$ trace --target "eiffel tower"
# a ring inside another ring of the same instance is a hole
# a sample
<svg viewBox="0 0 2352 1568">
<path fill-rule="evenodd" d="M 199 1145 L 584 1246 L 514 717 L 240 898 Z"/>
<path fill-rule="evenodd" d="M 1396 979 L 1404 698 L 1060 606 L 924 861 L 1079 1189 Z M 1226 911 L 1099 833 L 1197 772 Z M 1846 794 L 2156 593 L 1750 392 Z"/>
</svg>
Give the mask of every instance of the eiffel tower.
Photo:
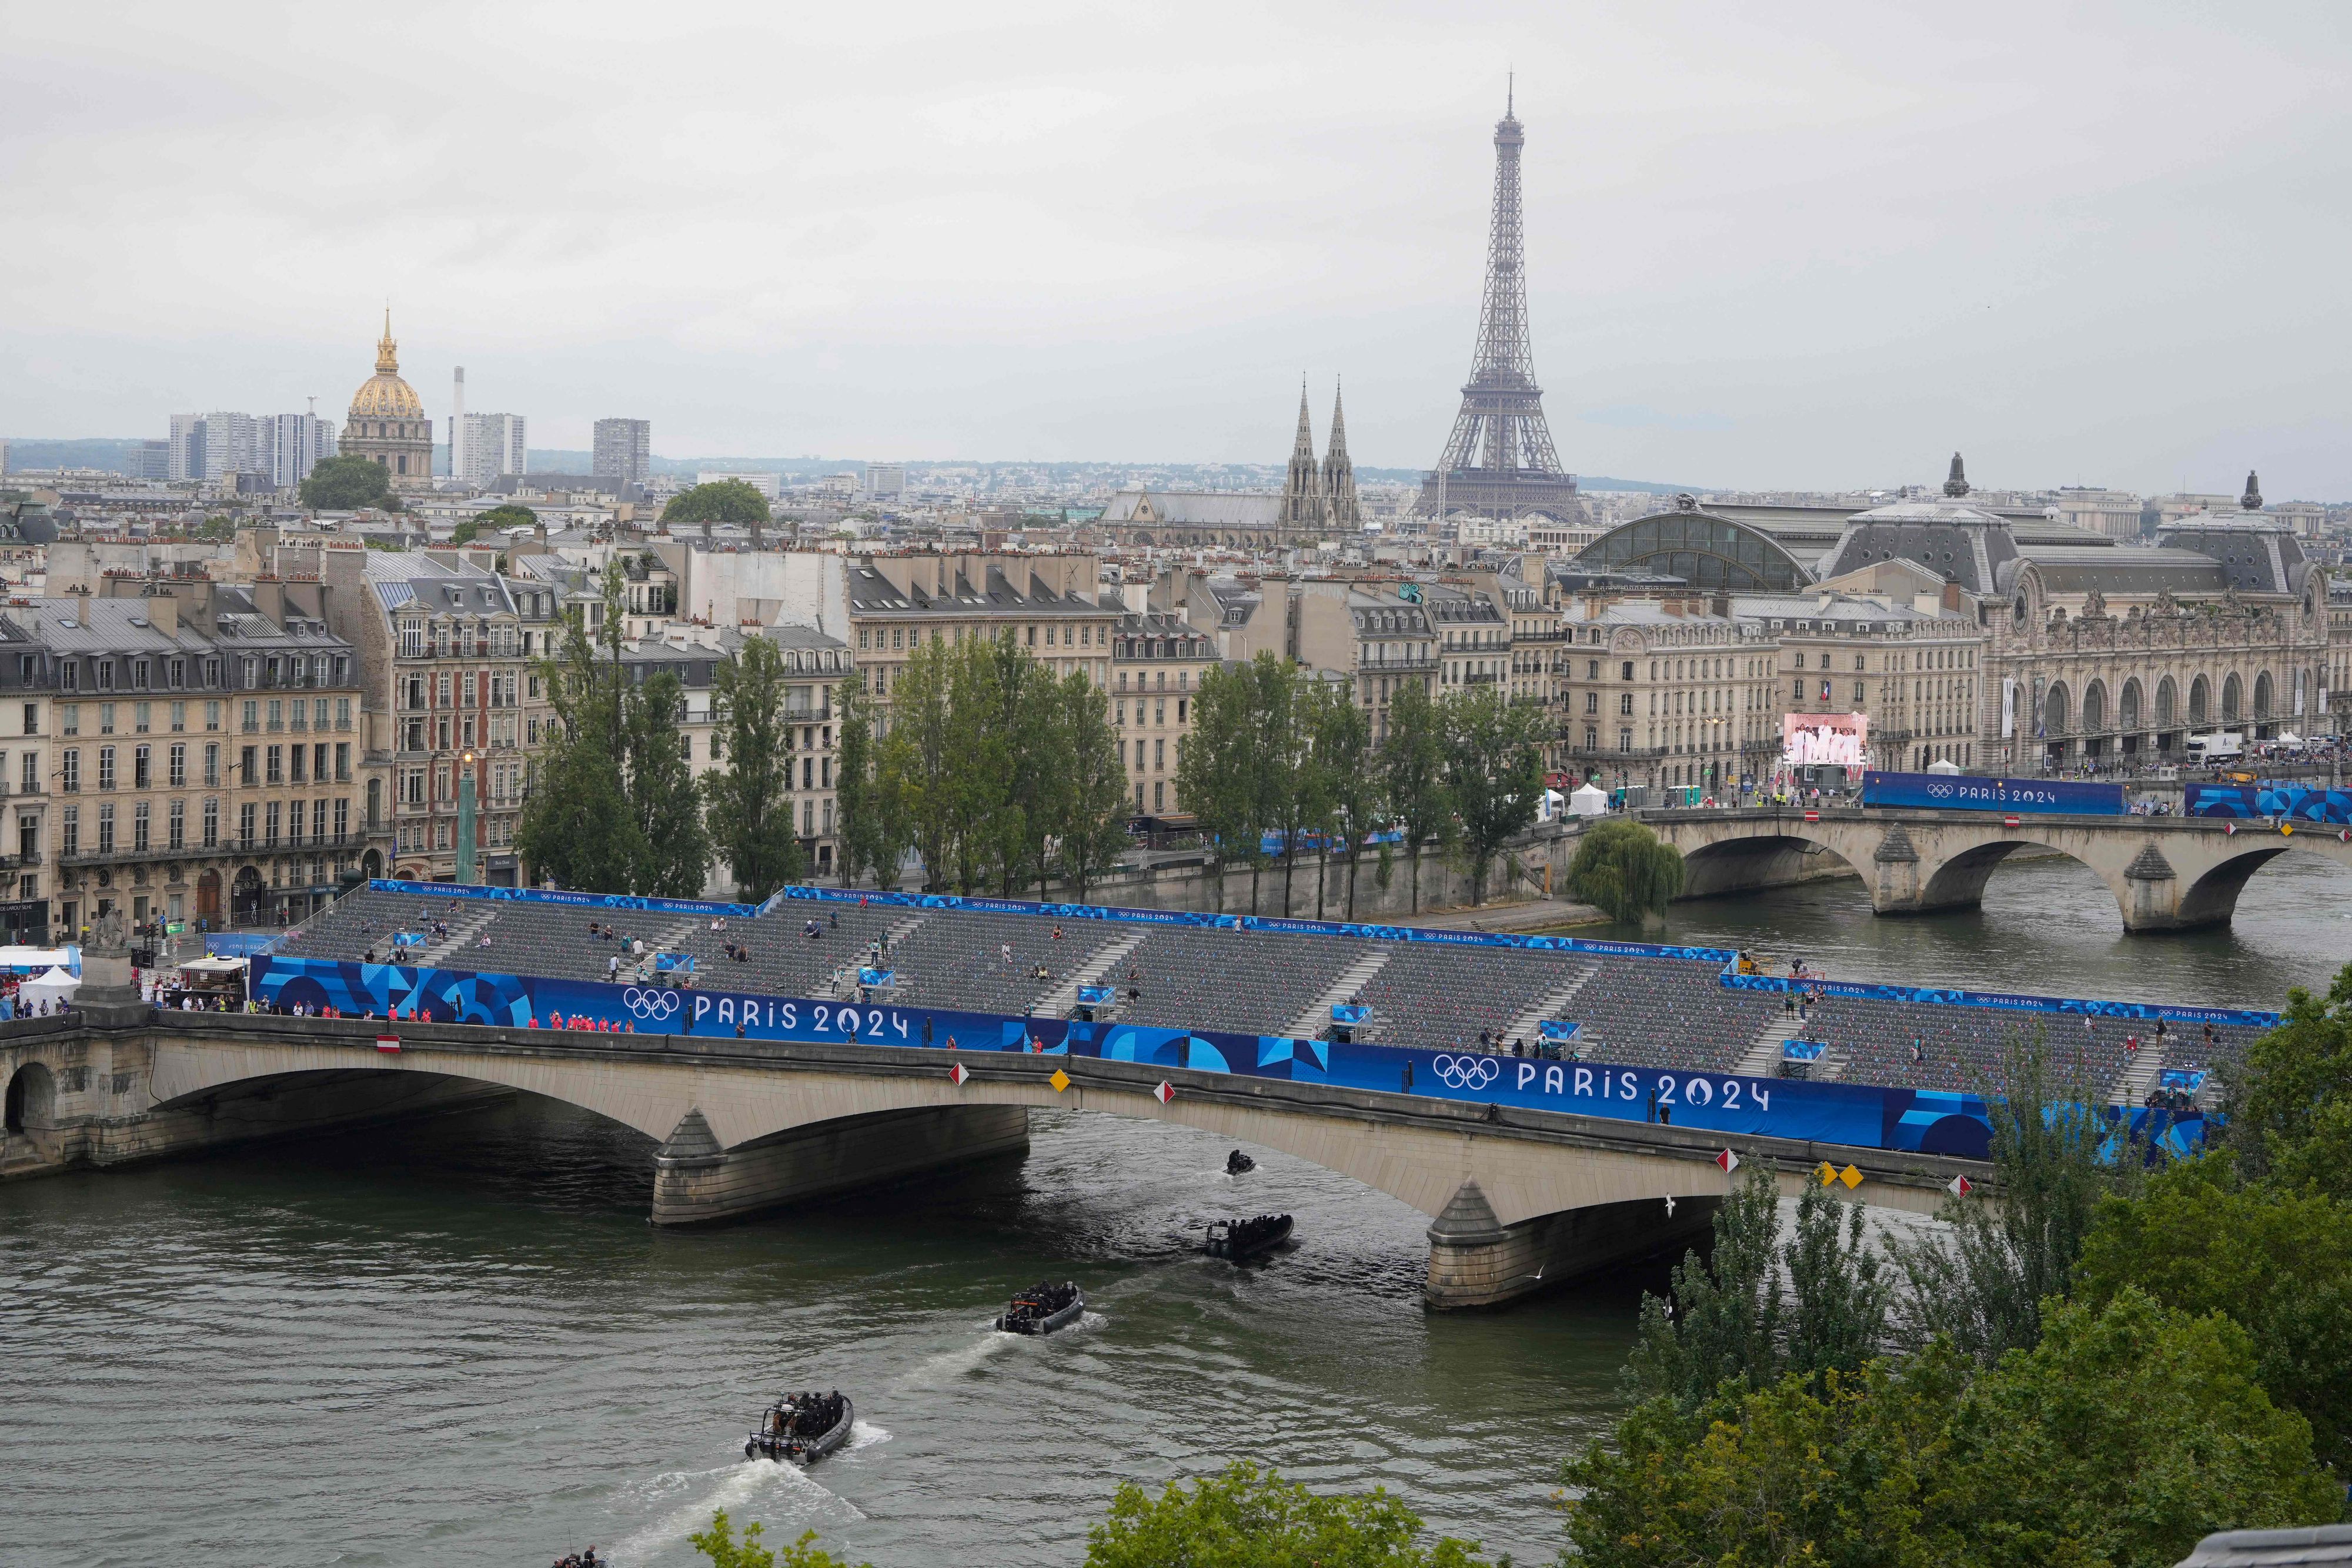
<svg viewBox="0 0 2352 1568">
<path fill-rule="evenodd" d="M 1496 126 L 1496 167 L 1487 264 L 1476 346 L 1459 414 L 1436 469 L 1427 476 L 1415 510 L 1427 517 L 1463 508 L 1483 516 L 1504 517 L 1542 513 L 1570 524 L 1586 519 L 1574 476 L 1562 471 L 1542 409 L 1533 370 L 1524 272 L 1519 169 L 1524 133 L 1507 97 L 1506 116 Z"/>
</svg>

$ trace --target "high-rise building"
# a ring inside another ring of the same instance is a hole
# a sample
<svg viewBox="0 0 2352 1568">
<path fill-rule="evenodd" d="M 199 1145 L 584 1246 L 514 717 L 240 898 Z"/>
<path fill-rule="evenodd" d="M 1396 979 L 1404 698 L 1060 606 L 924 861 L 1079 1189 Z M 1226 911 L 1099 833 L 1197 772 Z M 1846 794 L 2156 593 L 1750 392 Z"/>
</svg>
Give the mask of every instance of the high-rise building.
<svg viewBox="0 0 2352 1568">
<path fill-rule="evenodd" d="M 641 483 L 650 475 L 650 421 L 606 417 L 594 422 L 592 466 L 593 476 L 631 484 Z"/>
<path fill-rule="evenodd" d="M 905 469 L 902 464 L 868 464 L 866 468 L 865 493 L 868 499 L 896 501 L 903 497 L 905 486 Z"/>
<path fill-rule="evenodd" d="M 463 477 L 467 472 L 465 446 L 465 371 L 463 366 L 457 366 L 454 371 L 453 397 L 448 430 L 449 439 L 447 474 L 453 477 Z"/>
<path fill-rule="evenodd" d="M 478 488 L 487 488 L 501 476 L 524 474 L 527 468 L 526 422 L 524 416 L 498 413 L 466 413 L 453 429 L 453 476 Z"/>
<path fill-rule="evenodd" d="M 769 501 L 777 500 L 781 493 L 781 476 L 774 472 L 755 470 L 705 470 L 697 473 L 696 485 L 708 485 L 731 481 L 750 486 Z"/>
<path fill-rule="evenodd" d="M 202 479 L 218 481 L 238 474 L 261 472 L 257 451 L 257 422 L 249 415 L 237 412 L 215 411 L 204 415 L 205 442 Z"/>
<path fill-rule="evenodd" d="M 1507 99 L 1506 113 L 1494 131 L 1496 163 L 1486 272 L 1474 360 L 1459 413 L 1435 471 L 1427 476 L 1416 509 L 1426 515 L 1466 509 L 1489 517 L 1547 516 L 1562 522 L 1580 522 L 1587 516 L 1573 476 L 1563 470 L 1550 437 L 1533 370 L 1525 278 L 1520 193 L 1520 153 L 1526 138 Z"/>
<path fill-rule="evenodd" d="M 334 424 L 308 412 L 263 417 L 257 426 L 257 470 L 266 476 L 274 488 L 289 489 L 300 485 L 319 462 L 336 454 Z"/>
<path fill-rule="evenodd" d="M 125 455 L 125 471 L 130 477 L 151 481 L 164 481 L 170 476 L 170 441 L 159 439 L 148 439 L 137 442 Z"/>
<path fill-rule="evenodd" d="M 168 443 L 167 479 L 171 481 L 201 480 L 205 476 L 205 438 L 203 416 L 194 413 L 171 415 Z"/>
</svg>

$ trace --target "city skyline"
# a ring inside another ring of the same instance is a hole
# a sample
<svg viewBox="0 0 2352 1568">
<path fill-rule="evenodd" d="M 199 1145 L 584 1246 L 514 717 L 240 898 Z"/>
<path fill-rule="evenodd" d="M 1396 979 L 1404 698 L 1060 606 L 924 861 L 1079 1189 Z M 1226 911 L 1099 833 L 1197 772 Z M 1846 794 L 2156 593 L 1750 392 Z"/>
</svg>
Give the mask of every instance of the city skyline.
<svg viewBox="0 0 2352 1568">
<path fill-rule="evenodd" d="M 18 437 L 161 436 L 173 412 L 341 404 L 389 293 L 416 385 L 444 388 L 456 363 L 548 447 L 588 448 L 597 417 L 648 418 L 662 456 L 841 451 L 898 461 L 1278 461 L 1295 376 L 1345 377 L 1356 460 L 1368 469 L 1431 467 L 1460 397 L 1462 342 L 1475 325 L 1494 124 L 1509 66 L 1525 124 L 1528 280 L 1538 376 L 1567 469 L 1715 487 L 1832 487 L 1932 480 L 1956 445 L 1988 486 L 2232 491 L 2252 467 L 2279 498 L 2352 496 L 2352 406 L 2326 371 L 2352 316 L 2325 280 L 2341 234 L 2343 23 L 2324 10 L 2219 25 L 2171 9 L 2063 17 L 2018 51 L 2023 10 L 1927 22 L 1827 6 L 1786 33 L 1531 12 L 1465 30 L 1386 16 L 1277 71 L 1317 22 L 1303 17 L 1243 26 L 1266 59 L 1236 64 L 1228 28 L 1112 18 L 970 31 L 919 19 L 886 44 L 876 24 L 714 22 L 638 52 L 591 13 L 574 37 L 531 41 L 483 19 L 464 58 L 341 24 L 309 44 L 231 24 L 195 38 L 173 16 L 107 38 L 68 15 L 26 18 L 36 112 L 7 132 L 51 241 L 0 259 L 19 311 L 0 330 L 0 427 Z M 746 93 L 698 92 L 693 111 L 586 116 L 567 74 L 618 82 L 629 105 L 662 110 L 642 85 L 688 63 Z M 311 133 L 320 187 L 302 202 L 236 172 L 263 141 Z M 865 85 L 748 91 L 810 47 L 893 68 Z M 457 136 L 503 134 L 530 114 L 524 183 L 428 155 Z M 580 223 L 589 161 L 636 193 Z M 543 46 L 546 78 L 475 94 L 486 75 Z M 167 175 L 203 157 L 228 170 L 194 198 Z M 155 269 L 146 225 L 171 225 L 174 266 Z M 224 249 L 206 238 L 231 223 L 259 243 Z M 248 55 L 281 69 L 252 86 Z"/>
</svg>

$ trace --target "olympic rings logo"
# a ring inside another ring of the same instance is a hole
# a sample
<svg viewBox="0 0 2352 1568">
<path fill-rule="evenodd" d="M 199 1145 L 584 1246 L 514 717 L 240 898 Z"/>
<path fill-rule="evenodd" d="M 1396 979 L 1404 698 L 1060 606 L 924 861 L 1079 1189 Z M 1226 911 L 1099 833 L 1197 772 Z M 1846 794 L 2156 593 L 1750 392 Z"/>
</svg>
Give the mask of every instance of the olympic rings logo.
<svg viewBox="0 0 2352 1568">
<path fill-rule="evenodd" d="M 1455 1056 L 1441 1053 L 1433 1059 L 1432 1066 L 1440 1082 L 1447 1087 L 1456 1089 L 1481 1089 L 1493 1082 L 1501 1075 L 1500 1064 L 1492 1059 L 1470 1055 Z"/>
<path fill-rule="evenodd" d="M 625 990 L 623 1003 L 635 1018 L 648 1021 L 667 1018 L 679 1007 L 679 998 L 677 992 L 631 987 Z"/>
</svg>

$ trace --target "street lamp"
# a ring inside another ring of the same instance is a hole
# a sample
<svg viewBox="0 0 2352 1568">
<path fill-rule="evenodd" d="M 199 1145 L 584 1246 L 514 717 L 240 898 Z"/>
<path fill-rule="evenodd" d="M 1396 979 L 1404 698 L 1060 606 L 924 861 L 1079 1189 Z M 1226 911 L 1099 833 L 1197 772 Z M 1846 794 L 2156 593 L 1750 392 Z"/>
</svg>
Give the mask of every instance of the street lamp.
<svg viewBox="0 0 2352 1568">
<path fill-rule="evenodd" d="M 458 813 L 456 879 L 459 884 L 472 885 L 478 883 L 478 873 L 475 838 L 477 811 L 475 779 L 476 752 L 469 747 L 461 753 L 458 789 Z"/>
</svg>

